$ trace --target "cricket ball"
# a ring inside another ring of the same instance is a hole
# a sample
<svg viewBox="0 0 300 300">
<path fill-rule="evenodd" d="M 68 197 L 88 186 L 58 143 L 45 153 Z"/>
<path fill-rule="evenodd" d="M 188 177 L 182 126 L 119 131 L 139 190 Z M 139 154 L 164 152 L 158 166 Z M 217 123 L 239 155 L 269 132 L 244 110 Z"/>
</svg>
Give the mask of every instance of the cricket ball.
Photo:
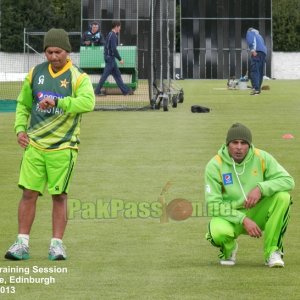
<svg viewBox="0 0 300 300">
<path fill-rule="evenodd" d="M 178 199 L 173 199 L 173 200 L 169 202 L 166 208 L 167 215 L 172 219 L 178 221 L 186 220 L 188 218 L 192 215 L 193 209 L 191 202 L 187 200 L 180 198 L 176 198 Z"/>
</svg>

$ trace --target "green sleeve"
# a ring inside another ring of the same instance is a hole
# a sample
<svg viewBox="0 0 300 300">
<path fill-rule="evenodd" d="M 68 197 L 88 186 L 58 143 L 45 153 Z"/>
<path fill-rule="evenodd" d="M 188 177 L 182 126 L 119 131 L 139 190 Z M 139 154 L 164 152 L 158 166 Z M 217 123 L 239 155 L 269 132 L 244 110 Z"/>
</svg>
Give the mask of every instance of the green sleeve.
<svg viewBox="0 0 300 300">
<path fill-rule="evenodd" d="M 230 222 L 236 224 L 241 224 L 245 218 L 245 214 L 243 212 L 236 209 L 238 203 L 232 202 L 227 202 L 223 201 L 223 194 L 222 196 L 223 185 L 221 176 L 221 172 L 219 163 L 213 158 L 206 167 L 205 174 L 205 198 L 207 210 L 208 217 L 221 217 Z"/>
<path fill-rule="evenodd" d="M 30 82 L 30 75 L 28 74 L 25 79 L 20 93 L 17 100 L 16 115 L 15 123 L 14 127 L 16 134 L 17 134 L 22 131 L 26 132 L 28 124 L 28 120 L 30 115 L 33 101 L 32 90 Z"/>
<path fill-rule="evenodd" d="M 72 96 L 68 96 L 58 100 L 57 106 L 62 109 L 63 109 L 65 113 L 81 113 L 88 112 L 93 110 L 95 105 L 95 99 L 93 87 L 91 82 L 87 74 L 83 74 L 76 84 L 73 95 Z"/>
<path fill-rule="evenodd" d="M 295 185 L 294 180 L 290 174 L 281 166 L 273 156 L 265 152 L 264 153 L 265 170 L 264 175 L 264 181 L 258 183 L 258 187 L 259 187 L 261 191 L 263 196 L 272 196 L 274 193 L 282 191 L 291 191 Z"/>
</svg>

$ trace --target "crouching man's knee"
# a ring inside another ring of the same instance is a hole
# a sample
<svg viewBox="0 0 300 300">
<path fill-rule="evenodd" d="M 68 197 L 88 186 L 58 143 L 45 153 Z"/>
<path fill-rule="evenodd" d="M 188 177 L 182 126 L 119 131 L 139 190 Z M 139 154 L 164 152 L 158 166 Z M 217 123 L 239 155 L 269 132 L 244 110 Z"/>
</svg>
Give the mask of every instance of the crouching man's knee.
<svg viewBox="0 0 300 300">
<path fill-rule="evenodd" d="M 291 195 L 287 192 L 279 192 L 275 194 L 274 193 L 273 197 L 277 204 L 278 205 L 284 209 L 286 209 L 292 204 L 292 200 Z"/>
<path fill-rule="evenodd" d="M 223 218 L 215 217 L 214 219 L 213 217 L 209 224 L 209 231 L 206 235 L 206 239 L 211 242 L 211 244 L 217 247 L 219 247 L 229 240 L 234 239 L 234 225 Z"/>
</svg>

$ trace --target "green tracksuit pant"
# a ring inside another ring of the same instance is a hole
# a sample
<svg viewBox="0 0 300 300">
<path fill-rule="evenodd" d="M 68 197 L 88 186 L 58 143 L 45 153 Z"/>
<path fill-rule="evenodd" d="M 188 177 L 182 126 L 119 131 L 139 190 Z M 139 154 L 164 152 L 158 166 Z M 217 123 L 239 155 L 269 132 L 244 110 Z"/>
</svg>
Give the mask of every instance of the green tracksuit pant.
<svg viewBox="0 0 300 300">
<path fill-rule="evenodd" d="M 265 197 L 260 200 L 255 207 L 247 210 L 246 209 L 242 209 L 246 216 L 255 221 L 260 228 L 264 233 L 264 259 L 266 260 L 269 258 L 270 254 L 277 250 L 281 251 L 283 254 L 283 249 L 282 240 L 288 224 L 289 218 L 289 211 L 291 202 L 291 198 L 289 192 L 279 192 L 270 197 Z M 247 233 L 242 224 L 234 224 L 220 217 L 213 217 L 209 224 L 209 231 L 205 237 L 215 246 L 220 248 L 221 252 L 220 257 L 226 259 L 230 257 L 235 245 L 237 237 L 241 234 L 247 234 Z"/>
</svg>

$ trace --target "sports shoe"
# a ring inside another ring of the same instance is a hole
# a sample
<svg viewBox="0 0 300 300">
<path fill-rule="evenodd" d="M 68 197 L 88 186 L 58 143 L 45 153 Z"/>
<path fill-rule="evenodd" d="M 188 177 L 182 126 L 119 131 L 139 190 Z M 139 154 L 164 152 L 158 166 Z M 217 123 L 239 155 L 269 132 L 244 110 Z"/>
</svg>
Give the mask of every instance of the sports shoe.
<svg viewBox="0 0 300 300">
<path fill-rule="evenodd" d="M 280 268 L 284 267 L 284 260 L 283 262 L 282 257 L 283 253 L 278 250 L 271 254 L 269 258 L 265 263 L 265 265 L 269 266 L 271 268 L 275 267 L 276 268 Z"/>
<path fill-rule="evenodd" d="M 99 92 L 101 93 L 95 93 L 95 96 L 106 96 L 106 93 L 101 91 Z"/>
<path fill-rule="evenodd" d="M 22 242 L 22 239 L 18 238 L 14 244 L 9 248 L 5 255 L 6 260 L 7 259 L 14 260 L 25 260 L 29 259 L 29 247 Z"/>
<path fill-rule="evenodd" d="M 55 261 L 56 260 L 66 260 L 67 256 L 66 253 L 65 248 L 62 242 L 56 241 L 54 241 L 50 246 L 49 250 L 49 254 L 48 256 L 49 260 Z"/>
<path fill-rule="evenodd" d="M 128 89 L 130 90 L 125 94 L 123 94 L 124 96 L 133 95 L 134 93 L 132 89 Z"/>
<path fill-rule="evenodd" d="M 230 266 L 231 266 L 235 265 L 236 261 L 236 257 L 238 249 L 238 245 L 236 241 L 236 245 L 230 257 L 226 259 L 221 259 L 220 262 L 221 265 Z"/>
<path fill-rule="evenodd" d="M 254 91 L 251 91 L 250 95 L 255 95 L 253 96 L 258 95 L 260 94 L 260 91 L 256 90 L 252 90 Z"/>
</svg>

